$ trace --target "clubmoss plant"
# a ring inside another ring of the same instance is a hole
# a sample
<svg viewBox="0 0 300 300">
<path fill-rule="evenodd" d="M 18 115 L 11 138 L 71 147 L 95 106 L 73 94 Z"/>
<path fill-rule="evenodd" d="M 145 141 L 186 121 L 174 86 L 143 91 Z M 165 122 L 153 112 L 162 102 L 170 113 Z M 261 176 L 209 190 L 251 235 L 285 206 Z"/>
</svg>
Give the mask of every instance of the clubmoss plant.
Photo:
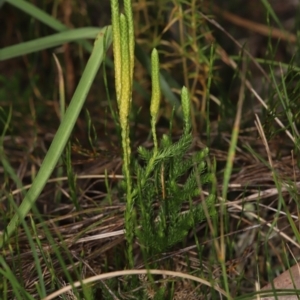
<svg viewBox="0 0 300 300">
<path fill-rule="evenodd" d="M 138 151 L 143 164 L 136 162 L 134 167 L 137 178 L 133 193 L 136 197 L 137 209 L 140 216 L 138 224 L 135 231 L 140 243 L 144 248 L 148 254 L 159 253 L 166 250 L 175 244 L 183 240 L 186 236 L 189 230 L 197 223 L 205 219 L 205 215 L 202 204 L 193 204 L 193 199 L 199 197 L 201 190 L 198 185 L 197 178 L 200 177 L 202 186 L 210 183 L 212 179 L 212 174 L 205 172 L 207 167 L 205 161 L 209 152 L 207 148 L 196 153 L 191 157 L 186 157 L 187 151 L 191 148 L 192 140 L 190 110 L 190 98 L 189 100 L 187 89 L 184 87 L 181 94 L 184 122 L 183 134 L 179 141 L 173 143 L 170 136 L 164 135 L 158 148 L 155 147 L 149 151 L 143 147 L 139 147 Z M 210 195 L 206 200 L 206 204 L 210 215 L 215 214 L 214 205 L 214 196 Z M 187 210 L 183 212 L 183 204 L 190 204 Z"/>
<path fill-rule="evenodd" d="M 114 59 L 115 59 L 115 73 L 116 93 L 119 112 L 119 118 L 121 130 L 123 155 L 123 171 L 126 183 L 126 210 L 125 214 L 126 234 L 128 245 L 128 253 L 129 265 L 133 266 L 133 256 L 132 251 L 133 237 L 133 225 L 132 216 L 134 204 L 132 198 L 132 189 L 130 165 L 130 159 L 131 153 L 129 131 L 129 115 L 131 106 L 132 94 L 133 71 L 134 63 L 134 44 L 133 21 L 132 16 L 131 1 L 124 0 L 125 14 L 119 14 L 118 1 L 116 0 L 111 1 L 112 18 Z"/>
<path fill-rule="evenodd" d="M 133 267 L 133 256 L 132 251 L 134 235 L 138 236 L 140 243 L 151 252 L 163 251 L 178 242 L 183 240 L 187 233 L 197 222 L 202 221 L 205 217 L 201 204 L 190 207 L 188 211 L 182 212 L 183 203 L 192 203 L 193 199 L 200 195 L 201 191 L 197 183 L 196 177 L 200 176 L 202 186 L 211 181 L 211 175 L 204 172 L 206 168 L 205 160 L 208 154 L 208 148 L 188 158 L 185 157 L 192 144 L 191 121 L 190 122 L 191 112 L 190 101 L 187 89 L 183 87 L 181 96 L 184 125 L 183 134 L 178 142 L 173 143 L 170 136 L 164 135 L 159 146 L 156 131 L 156 124 L 158 117 L 161 94 L 159 76 L 159 59 L 157 50 L 153 49 L 151 57 L 152 93 L 150 109 L 151 119 L 151 128 L 154 146 L 150 151 L 140 146 L 138 150 L 141 159 L 134 162 L 134 171 L 137 178 L 136 182 L 132 182 L 131 153 L 129 131 L 129 115 L 131 106 L 134 59 L 134 37 L 131 5 L 130 1 L 124 1 L 125 14 L 119 14 L 118 0 L 111 0 L 114 53 L 115 63 L 115 74 L 116 92 L 121 130 L 123 155 L 123 171 L 125 178 L 124 184 L 126 196 L 125 224 L 128 247 L 127 252 L 129 265 Z M 207 200 L 207 206 L 212 214 L 214 197 L 210 196 Z M 158 209 L 155 208 L 155 203 L 158 203 Z"/>
</svg>

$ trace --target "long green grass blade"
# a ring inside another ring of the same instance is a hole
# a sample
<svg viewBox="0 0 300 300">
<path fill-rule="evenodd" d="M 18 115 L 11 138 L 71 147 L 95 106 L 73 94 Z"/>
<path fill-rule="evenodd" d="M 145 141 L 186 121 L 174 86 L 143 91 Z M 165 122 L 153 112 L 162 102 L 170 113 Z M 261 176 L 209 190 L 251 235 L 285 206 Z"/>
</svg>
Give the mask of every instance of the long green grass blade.
<svg viewBox="0 0 300 300">
<path fill-rule="evenodd" d="M 40 38 L 30 41 L 7 47 L 1 50 L 0 51 L 0 61 L 24 55 L 46 49 L 54 47 L 61 45 L 65 43 L 79 40 L 84 39 L 94 39 L 99 32 L 100 28 L 94 27 L 88 27 L 86 28 L 72 29 L 54 34 L 46 37 Z"/>
<path fill-rule="evenodd" d="M 30 189 L 27 193 L 17 212 L 15 214 L 0 239 L 0 248 L 2 248 L 4 243 L 13 233 L 16 229 L 20 221 L 23 220 L 34 204 L 40 194 L 57 163 L 62 153 L 71 133 L 91 86 L 91 85 L 104 58 L 105 47 L 108 47 L 111 43 L 111 27 L 110 26 L 101 30 L 96 39 L 93 50 L 70 104 L 47 153 L 40 169 Z"/>
</svg>

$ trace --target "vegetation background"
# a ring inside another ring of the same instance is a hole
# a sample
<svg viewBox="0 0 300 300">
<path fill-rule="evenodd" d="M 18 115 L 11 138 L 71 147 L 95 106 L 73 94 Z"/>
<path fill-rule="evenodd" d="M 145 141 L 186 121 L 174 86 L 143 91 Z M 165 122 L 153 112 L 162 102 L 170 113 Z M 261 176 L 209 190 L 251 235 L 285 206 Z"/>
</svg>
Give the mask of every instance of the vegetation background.
<svg viewBox="0 0 300 300">
<path fill-rule="evenodd" d="M 209 284 L 196 282 L 179 276 L 154 275 L 122 276 L 100 281 L 65 293 L 65 299 L 220 299 L 220 289 L 231 299 L 251 299 L 254 292 L 294 264 L 299 258 L 300 241 L 299 228 L 299 98 L 299 56 L 297 34 L 299 20 L 299 1 L 264 0 L 200 1 L 158 1 L 132 0 L 136 46 L 132 107 L 130 118 L 132 157 L 142 165 L 137 148 L 153 149 L 150 122 L 151 77 L 150 56 L 153 48 L 157 48 L 160 58 L 161 86 L 162 94 L 157 130 L 159 139 L 165 134 L 171 134 L 174 142 L 181 140 L 183 121 L 180 105 L 180 90 L 185 85 L 191 97 L 193 144 L 183 158 L 189 158 L 208 146 L 210 156 L 204 159 L 208 172 L 213 176 L 212 185 L 201 185 L 201 194 L 181 206 L 181 214 L 204 202 L 209 195 L 214 194 L 216 212 L 201 222 L 197 222 L 180 241 L 162 251 L 144 252 L 141 237 L 136 237 L 134 245 L 134 269 L 156 269 L 180 272 L 206 280 Z M 97 75 L 78 118 L 68 145 L 46 186 L 36 203 L 37 210 L 32 211 L 6 245 L 1 248 L 0 293 L 6 296 L 2 299 L 35 299 L 42 298 L 70 283 L 99 274 L 130 269 L 125 250 L 127 246 L 124 235 L 124 202 L 122 182 L 122 154 L 114 83 L 113 54 L 111 46 L 106 53 L 105 61 Z M 59 72 L 53 56 L 55 54 L 60 63 L 65 84 L 64 95 L 68 105 L 79 82 L 90 55 L 82 44 L 73 42 L 6 60 L 0 58 L 1 153 L 0 182 L 0 230 L 4 230 L 24 197 L 21 187 L 32 183 L 57 130 L 62 116 Z M 96 1 L 51 1 L 41 0 L 28 1 L 70 28 L 103 27 L 111 24 L 110 0 Z M 16 7 L 19 1 L 0 1 L 0 48 L 55 34 L 54 30 Z M 152 206 L 156 213 L 160 204 L 158 199 Z M 179 180 L 183 184 L 188 177 L 186 173 Z"/>
</svg>

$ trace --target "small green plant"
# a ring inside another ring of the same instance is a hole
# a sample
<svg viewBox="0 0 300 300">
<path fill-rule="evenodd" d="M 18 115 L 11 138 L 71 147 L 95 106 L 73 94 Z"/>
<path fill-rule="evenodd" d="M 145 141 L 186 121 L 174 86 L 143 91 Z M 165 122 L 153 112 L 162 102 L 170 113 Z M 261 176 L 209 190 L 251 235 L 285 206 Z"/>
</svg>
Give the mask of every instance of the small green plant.
<svg viewBox="0 0 300 300">
<path fill-rule="evenodd" d="M 157 141 L 156 128 L 160 101 L 159 64 L 158 51 L 154 49 L 151 56 L 152 68 L 152 94 L 150 110 L 151 116 L 151 128 L 154 145 L 153 150 L 149 151 L 143 147 L 139 147 L 139 154 L 142 161 L 142 165 L 137 161 L 131 163 L 131 153 L 129 133 L 129 117 L 132 95 L 132 83 L 134 62 L 133 51 L 134 47 L 132 14 L 131 9 L 131 1 L 124 0 L 125 15 L 119 13 L 118 0 L 111 0 L 112 16 L 113 44 L 115 63 L 115 83 L 122 139 L 123 159 L 124 187 L 126 195 L 126 205 L 125 218 L 126 236 L 128 244 L 127 256 L 129 265 L 133 267 L 133 256 L 132 252 L 134 233 L 138 236 L 141 244 L 151 252 L 160 252 L 183 240 L 187 233 L 197 222 L 202 221 L 205 217 L 202 205 L 191 206 L 188 212 L 181 212 L 183 203 L 188 202 L 192 203 L 192 199 L 200 195 L 199 178 L 202 185 L 210 182 L 212 178 L 211 174 L 203 174 L 206 167 L 205 160 L 208 154 L 208 149 L 199 152 L 192 157 L 185 159 L 185 155 L 192 145 L 191 123 L 191 108 L 187 89 L 183 87 L 181 96 L 184 125 L 183 135 L 178 142 L 172 143 L 171 137 L 164 135 L 159 146 Z M 214 196 L 209 196 L 206 202 L 210 215 L 214 212 L 213 206 Z M 132 164 L 137 179 L 135 183 L 132 182 Z M 183 184 L 179 185 L 180 181 L 189 171 L 189 174 Z M 155 206 L 155 202 L 159 204 L 156 212 Z"/>
<path fill-rule="evenodd" d="M 205 219 L 205 215 L 202 204 L 194 205 L 192 203 L 193 198 L 200 196 L 201 190 L 198 184 L 199 177 L 202 185 L 210 183 L 212 179 L 212 174 L 205 172 L 206 168 L 205 160 L 208 154 L 208 149 L 206 148 L 190 157 L 185 157 L 192 144 L 192 139 L 189 109 L 184 112 L 184 132 L 181 138 L 176 143 L 172 143 L 171 137 L 166 135 L 162 137 L 159 148 L 155 148 L 150 151 L 142 147 L 139 148 L 139 155 L 143 162 L 143 166 L 136 162 L 135 167 L 135 172 L 137 176 L 137 181 L 135 186 L 137 209 L 140 215 L 140 219 L 136 228 L 136 233 L 142 246 L 144 246 L 148 252 L 152 253 L 165 251 L 170 247 L 184 239 L 191 228 L 197 223 Z M 214 196 L 210 195 L 206 200 L 206 204 L 210 215 L 214 213 Z M 183 106 L 189 107 L 190 100 L 189 100 L 186 88 L 182 89 L 182 100 Z M 189 203 L 189 210 L 182 211 L 184 203 Z"/>
</svg>

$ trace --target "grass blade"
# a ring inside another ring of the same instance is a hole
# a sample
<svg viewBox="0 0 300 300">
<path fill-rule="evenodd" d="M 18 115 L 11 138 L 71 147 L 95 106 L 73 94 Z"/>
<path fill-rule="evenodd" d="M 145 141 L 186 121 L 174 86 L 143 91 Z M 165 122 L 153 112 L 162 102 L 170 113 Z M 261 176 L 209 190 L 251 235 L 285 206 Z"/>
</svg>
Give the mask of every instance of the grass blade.
<svg viewBox="0 0 300 300">
<path fill-rule="evenodd" d="M 96 27 L 88 27 L 86 28 L 72 29 L 54 34 L 46 37 L 40 38 L 30 41 L 7 47 L 1 50 L 0 51 L 0 61 L 24 55 L 57 46 L 61 45 L 65 43 L 83 39 L 94 39 L 97 35 L 101 29 Z"/>
<path fill-rule="evenodd" d="M 88 92 L 100 66 L 104 58 L 104 46 L 108 47 L 111 42 L 111 27 L 107 27 L 101 30 L 94 44 L 94 48 L 73 97 L 60 126 L 47 153 L 40 169 L 30 189 L 27 193 L 22 203 L 8 225 L 4 234 L 0 238 L 0 248 L 2 248 L 5 240 L 9 238 L 16 229 L 20 221 L 23 220 L 34 204 L 37 198 L 40 194 L 57 163 L 67 142 L 83 105 Z"/>
</svg>

